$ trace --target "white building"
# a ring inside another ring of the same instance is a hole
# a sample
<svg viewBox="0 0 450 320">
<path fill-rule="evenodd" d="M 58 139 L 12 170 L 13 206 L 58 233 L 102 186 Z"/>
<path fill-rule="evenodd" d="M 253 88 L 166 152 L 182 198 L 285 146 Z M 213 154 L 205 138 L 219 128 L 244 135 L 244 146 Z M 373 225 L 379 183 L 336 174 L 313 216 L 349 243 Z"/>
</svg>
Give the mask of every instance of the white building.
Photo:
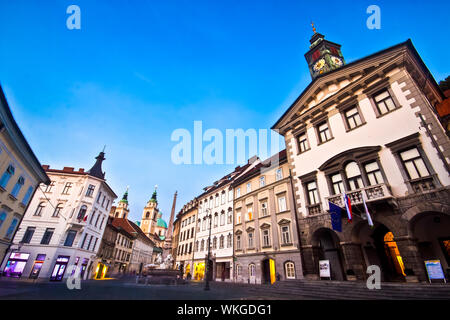
<svg viewBox="0 0 450 320">
<path fill-rule="evenodd" d="M 13 240 L 13 244 L 7 254 L 1 266 L 4 275 L 14 277 L 37 278 L 60 281 L 71 275 L 75 268 L 66 269 L 75 265 L 80 272 L 83 279 L 89 278 L 92 268 L 92 264 L 100 244 L 107 221 L 111 205 L 117 196 L 106 182 L 104 173 L 101 166 L 105 155 L 102 151 L 96 158 L 96 162 L 92 168 L 86 172 L 82 168 L 77 171 L 70 167 L 65 167 L 61 170 L 51 169 L 47 166 L 43 166 L 51 181 L 49 186 L 39 188 L 33 197 L 22 222 Z"/>
<path fill-rule="evenodd" d="M 319 279 L 319 260 L 329 260 L 331 267 L 331 279 L 343 280 L 355 275 L 360 280 L 366 279 L 366 266 L 377 265 L 381 267 L 383 280 L 404 280 L 406 275 L 414 275 L 422 281 L 426 280 L 424 260 L 439 260 L 444 270 L 450 268 L 450 179 L 449 174 L 450 144 L 434 107 L 444 99 L 444 95 L 421 59 L 410 40 L 345 65 L 339 45 L 325 40 L 323 35 L 316 33 L 312 36 L 310 49 L 305 55 L 313 80 L 274 126 L 285 138 L 289 162 L 294 176 L 299 228 L 302 236 L 301 251 L 305 262 L 303 266 L 306 277 Z M 347 223 L 347 213 L 343 209 L 342 231 L 333 230 L 329 211 L 329 201 L 344 209 L 343 193 L 348 195 L 353 207 L 353 223 Z M 371 229 L 365 214 L 364 199 L 374 224 Z"/>
<path fill-rule="evenodd" d="M 211 225 L 211 233 L 210 254 L 209 267 L 213 270 L 209 274 L 212 280 L 233 281 L 233 217 L 234 213 L 233 206 L 233 189 L 230 187 L 233 180 L 249 170 L 255 165 L 258 160 L 256 156 L 249 160 L 247 164 L 241 167 L 236 167 L 234 171 L 214 183 L 213 185 L 206 188 L 204 193 L 198 197 L 198 211 L 196 237 L 194 247 L 194 260 L 193 279 L 203 279 L 206 271 L 205 266 L 208 254 L 208 239 L 210 235 L 210 230 L 209 226 Z M 211 214 L 211 222 L 209 217 Z"/>
</svg>

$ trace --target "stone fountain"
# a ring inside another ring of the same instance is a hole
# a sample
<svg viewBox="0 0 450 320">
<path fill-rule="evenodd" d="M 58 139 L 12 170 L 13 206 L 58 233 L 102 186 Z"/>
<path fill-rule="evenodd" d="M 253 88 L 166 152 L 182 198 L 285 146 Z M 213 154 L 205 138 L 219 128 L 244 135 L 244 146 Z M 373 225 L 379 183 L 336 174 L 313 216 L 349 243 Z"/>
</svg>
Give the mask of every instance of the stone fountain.
<svg viewBox="0 0 450 320">
<path fill-rule="evenodd" d="M 172 254 L 168 254 L 164 260 L 164 262 L 160 253 L 158 255 L 154 263 L 144 266 L 144 276 L 137 279 L 137 282 L 143 282 L 146 284 L 184 284 L 186 283 L 181 276 L 180 271 L 172 268 L 173 262 Z"/>
</svg>

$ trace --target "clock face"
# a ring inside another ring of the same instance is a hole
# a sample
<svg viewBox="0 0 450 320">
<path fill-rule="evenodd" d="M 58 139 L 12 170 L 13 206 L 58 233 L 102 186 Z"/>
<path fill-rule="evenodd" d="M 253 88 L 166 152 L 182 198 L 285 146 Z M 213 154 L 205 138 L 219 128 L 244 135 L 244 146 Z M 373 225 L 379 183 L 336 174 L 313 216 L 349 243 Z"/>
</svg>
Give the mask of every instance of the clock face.
<svg viewBox="0 0 450 320">
<path fill-rule="evenodd" d="M 325 59 L 321 58 L 323 59 L 318 60 L 313 66 L 313 70 L 316 71 L 318 71 L 322 69 L 325 65 Z"/>
<path fill-rule="evenodd" d="M 335 65 L 339 66 L 339 67 L 343 65 L 343 62 L 341 58 L 333 56 L 331 56 L 331 60 Z"/>
</svg>

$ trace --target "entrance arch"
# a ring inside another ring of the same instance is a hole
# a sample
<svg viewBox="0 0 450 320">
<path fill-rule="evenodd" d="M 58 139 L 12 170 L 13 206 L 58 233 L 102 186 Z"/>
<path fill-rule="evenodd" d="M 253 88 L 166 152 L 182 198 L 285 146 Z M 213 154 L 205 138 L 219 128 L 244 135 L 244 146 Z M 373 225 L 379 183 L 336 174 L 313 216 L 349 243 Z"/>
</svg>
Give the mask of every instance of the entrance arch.
<svg viewBox="0 0 450 320">
<path fill-rule="evenodd" d="M 273 259 L 267 258 L 263 260 L 262 261 L 261 265 L 262 269 L 262 283 L 268 283 L 272 284 L 276 281 L 276 277 L 275 262 Z"/>
<path fill-rule="evenodd" d="M 359 242 L 362 246 L 364 258 L 366 262 L 366 266 L 375 265 L 379 266 L 382 272 L 381 276 L 383 281 L 403 281 L 405 273 L 404 272 L 405 267 L 395 239 L 395 234 L 387 227 L 384 224 L 374 221 L 374 227 L 372 228 L 368 226 L 367 221 L 362 225 L 354 236 L 358 238 Z"/>
<path fill-rule="evenodd" d="M 317 253 L 318 257 L 317 262 L 320 260 L 329 260 L 330 264 L 330 272 L 332 280 L 337 280 L 341 281 L 345 280 L 343 271 L 342 262 L 341 258 L 342 254 L 339 244 L 339 238 L 333 230 L 326 228 L 320 228 L 314 232 L 312 239 L 313 246 L 318 248 Z"/>
<path fill-rule="evenodd" d="M 450 273 L 450 214 L 444 214 L 440 212 L 429 211 L 417 214 L 411 219 L 409 225 L 410 231 L 417 244 L 421 264 L 423 264 L 425 260 L 440 260 L 444 272 Z M 426 271 L 423 270 L 425 278 L 426 280 Z"/>
</svg>

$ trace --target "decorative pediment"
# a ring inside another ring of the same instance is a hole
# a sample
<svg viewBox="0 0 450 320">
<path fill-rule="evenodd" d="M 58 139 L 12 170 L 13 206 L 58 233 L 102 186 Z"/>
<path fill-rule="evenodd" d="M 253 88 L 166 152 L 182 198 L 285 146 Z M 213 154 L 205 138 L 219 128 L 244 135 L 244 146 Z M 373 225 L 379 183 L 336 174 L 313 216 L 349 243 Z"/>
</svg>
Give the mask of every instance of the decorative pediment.
<svg viewBox="0 0 450 320">
<path fill-rule="evenodd" d="M 246 230 L 247 232 L 251 232 L 255 230 L 253 227 L 249 226 Z"/>
<path fill-rule="evenodd" d="M 237 235 L 241 235 L 242 234 L 242 230 L 239 230 L 239 229 L 235 231 L 236 236 Z"/>
<path fill-rule="evenodd" d="M 271 227 L 272 226 L 268 223 L 262 223 L 264 224 L 260 225 L 260 228 L 263 229 L 267 229 Z"/>
<path fill-rule="evenodd" d="M 343 166 L 343 163 L 352 160 L 357 160 L 365 157 L 369 155 L 377 155 L 381 148 L 381 146 L 369 146 L 365 147 L 361 147 L 357 148 L 349 149 L 334 156 L 321 165 L 319 168 L 320 171 L 326 171 Z"/>
<path fill-rule="evenodd" d="M 278 222 L 279 225 L 284 225 L 289 224 L 292 222 L 289 220 L 284 218 L 279 221 Z"/>
</svg>

